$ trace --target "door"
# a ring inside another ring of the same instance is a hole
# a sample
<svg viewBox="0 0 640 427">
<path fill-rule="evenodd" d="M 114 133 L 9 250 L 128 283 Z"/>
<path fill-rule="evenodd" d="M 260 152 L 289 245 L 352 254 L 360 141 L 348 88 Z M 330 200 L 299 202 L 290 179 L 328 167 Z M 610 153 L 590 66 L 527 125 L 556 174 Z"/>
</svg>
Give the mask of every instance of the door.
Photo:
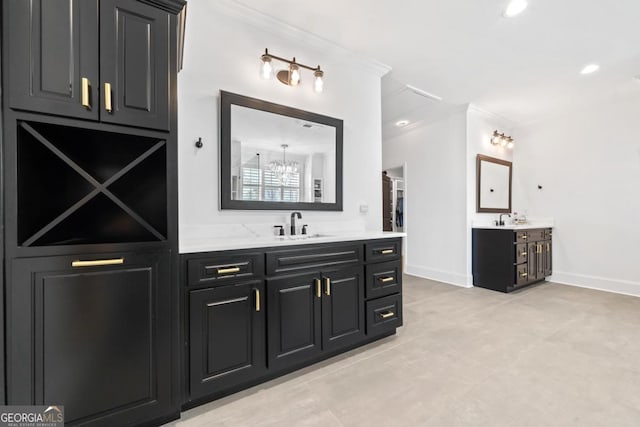
<svg viewBox="0 0 640 427">
<path fill-rule="evenodd" d="M 195 399 L 243 383 L 264 373 L 266 364 L 265 337 L 264 286 L 262 280 L 193 291 L 189 295 L 190 311 L 190 398 Z"/>
<path fill-rule="evenodd" d="M 87 119 L 98 120 L 98 57 L 99 53 L 98 32 L 98 0 L 8 0 L 6 4 L 5 25 L 9 26 L 8 37 L 8 61 L 7 66 L 9 74 L 9 103 L 12 108 Z"/>
<path fill-rule="evenodd" d="M 362 268 L 357 268 L 327 273 L 323 273 L 322 322 L 323 350 L 331 350 L 355 344 L 365 336 L 364 317 L 364 289 Z"/>
<path fill-rule="evenodd" d="M 141 2 L 133 2 L 129 0 L 101 0 L 100 5 L 100 75 L 102 83 L 101 120 L 105 122 L 165 130 L 169 130 L 169 86 L 170 14 Z"/>
<path fill-rule="evenodd" d="M 544 276 L 547 277 L 552 275 L 552 248 L 551 239 L 546 241 L 542 242 L 543 246 L 544 272 Z"/>
<path fill-rule="evenodd" d="M 294 366 L 297 363 L 303 362 L 321 353 L 321 308 L 322 294 L 320 278 L 318 273 L 313 273 L 267 280 L 267 288 L 268 362 L 269 369 L 276 369 Z"/>
<path fill-rule="evenodd" d="M 393 221 L 392 208 L 392 186 L 391 179 L 383 171 L 382 180 L 382 195 L 383 199 L 382 206 L 383 231 L 393 231 L 393 226 L 392 219 Z"/>
<path fill-rule="evenodd" d="M 171 256 L 166 253 L 134 253 L 32 258 L 13 260 L 8 294 L 8 325 L 7 373 L 8 405 L 65 405 L 65 423 L 113 425 L 135 424 L 175 412 L 171 397 L 173 312 L 171 286 Z"/>
</svg>

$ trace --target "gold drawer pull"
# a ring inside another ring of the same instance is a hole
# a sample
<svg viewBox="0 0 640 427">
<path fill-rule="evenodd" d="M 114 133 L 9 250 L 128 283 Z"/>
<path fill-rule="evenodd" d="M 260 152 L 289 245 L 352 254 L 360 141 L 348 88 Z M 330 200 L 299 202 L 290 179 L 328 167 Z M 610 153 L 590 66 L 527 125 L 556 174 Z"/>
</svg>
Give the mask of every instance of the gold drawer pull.
<svg viewBox="0 0 640 427">
<path fill-rule="evenodd" d="M 109 259 L 95 260 L 83 261 L 77 260 L 72 262 L 71 265 L 73 267 L 89 267 L 98 266 L 119 265 L 124 264 L 124 258 L 116 258 L 114 259 Z"/>
<path fill-rule="evenodd" d="M 83 77 L 81 80 L 81 105 L 89 110 L 91 110 L 90 98 L 90 82 L 88 78 Z"/>
<path fill-rule="evenodd" d="M 522 235 L 521 238 L 526 240 L 528 237 L 527 235 Z"/>
<path fill-rule="evenodd" d="M 105 109 L 108 113 L 112 113 L 112 92 L 111 84 L 109 83 L 104 83 L 104 95 Z"/>
<path fill-rule="evenodd" d="M 315 279 L 316 291 L 316 296 L 319 298 L 321 298 L 322 294 L 321 287 L 321 280 L 319 279 Z"/>
<path fill-rule="evenodd" d="M 228 274 L 237 273 L 240 271 L 240 267 L 235 266 L 235 267 L 222 268 L 218 268 L 217 271 L 218 274 Z"/>
<path fill-rule="evenodd" d="M 527 251 L 523 252 L 519 255 L 522 256 L 527 256 L 527 252 L 525 252 Z"/>
<path fill-rule="evenodd" d="M 382 249 L 381 254 L 393 254 L 394 252 L 394 250 L 392 249 L 385 249 L 387 250 L 383 250 Z"/>
<path fill-rule="evenodd" d="M 394 316 L 395 314 L 395 313 L 391 311 L 386 311 L 388 312 L 380 313 L 381 318 L 386 319 Z"/>
<path fill-rule="evenodd" d="M 260 293 L 259 289 L 255 289 L 255 311 L 260 313 L 261 309 Z"/>
<path fill-rule="evenodd" d="M 524 277 L 523 278 L 528 276 L 528 273 L 526 272 L 522 272 L 521 274 L 520 272 L 520 277 Z"/>
<path fill-rule="evenodd" d="M 382 277 L 377 280 L 381 281 L 382 283 L 386 283 L 394 280 L 394 278 L 392 277 Z"/>
</svg>

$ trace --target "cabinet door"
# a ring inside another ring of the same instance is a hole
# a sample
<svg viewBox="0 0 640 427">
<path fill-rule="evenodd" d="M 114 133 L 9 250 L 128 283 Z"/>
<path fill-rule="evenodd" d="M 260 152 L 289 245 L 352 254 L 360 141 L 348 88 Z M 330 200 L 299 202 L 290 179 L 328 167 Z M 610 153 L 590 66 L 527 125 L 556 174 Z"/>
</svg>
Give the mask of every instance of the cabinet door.
<svg viewBox="0 0 640 427">
<path fill-rule="evenodd" d="M 100 0 L 100 74 L 102 85 L 101 120 L 106 122 L 165 130 L 169 130 L 169 73 L 170 25 L 171 19 L 169 13 L 145 4 L 128 0 Z"/>
<path fill-rule="evenodd" d="M 267 280 L 267 287 L 268 361 L 269 369 L 277 369 L 292 366 L 315 356 L 321 352 L 321 292 L 319 274 L 307 274 Z"/>
<path fill-rule="evenodd" d="M 330 350 L 354 344 L 361 340 L 365 336 L 364 317 L 364 292 L 362 268 L 348 270 L 329 273 L 324 273 L 322 277 L 323 285 L 322 318 L 323 350 Z"/>
<path fill-rule="evenodd" d="M 172 402 L 171 386 L 173 345 L 171 337 L 173 333 L 171 281 L 171 258 L 169 253 L 96 254 L 91 259 L 114 265 L 92 266 L 78 266 L 74 261 L 87 260 L 87 256 L 69 256 L 17 259 L 12 262 L 12 280 L 8 288 L 8 325 L 7 375 L 8 405 L 65 405 L 65 422 L 92 425 L 133 425 L 175 413 L 178 409 Z"/>
<path fill-rule="evenodd" d="M 547 277 L 552 274 L 552 244 L 551 239 L 543 242 L 544 266 L 544 276 Z"/>
<path fill-rule="evenodd" d="M 264 373 L 266 364 L 265 337 L 264 285 L 261 280 L 247 283 L 191 291 L 189 299 L 190 307 L 190 398 L 195 399 L 243 383 Z"/>
<path fill-rule="evenodd" d="M 5 15 L 5 24 L 10 28 L 5 34 L 8 38 L 8 46 L 9 104 L 13 108 L 88 119 L 98 119 L 98 0 L 8 0 L 6 4 Z M 86 102 L 83 106 L 83 90 L 86 91 L 85 98 Z M 87 84 L 83 87 L 83 78 Z"/>
</svg>

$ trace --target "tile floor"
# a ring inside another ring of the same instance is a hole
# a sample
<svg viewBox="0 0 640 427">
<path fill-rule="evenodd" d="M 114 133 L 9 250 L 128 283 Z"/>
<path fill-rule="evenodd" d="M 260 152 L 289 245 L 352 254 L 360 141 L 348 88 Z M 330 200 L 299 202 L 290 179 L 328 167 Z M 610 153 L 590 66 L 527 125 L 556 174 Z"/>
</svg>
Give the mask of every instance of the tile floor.
<svg viewBox="0 0 640 427">
<path fill-rule="evenodd" d="M 548 283 L 528 288 L 509 295 L 478 288 L 467 289 L 409 276 L 404 276 L 404 308 L 405 324 L 396 335 L 269 382 L 183 413 L 181 420 L 166 425 L 177 427 L 226 426 L 484 426 L 640 426 L 640 298 L 626 296 Z"/>
</svg>

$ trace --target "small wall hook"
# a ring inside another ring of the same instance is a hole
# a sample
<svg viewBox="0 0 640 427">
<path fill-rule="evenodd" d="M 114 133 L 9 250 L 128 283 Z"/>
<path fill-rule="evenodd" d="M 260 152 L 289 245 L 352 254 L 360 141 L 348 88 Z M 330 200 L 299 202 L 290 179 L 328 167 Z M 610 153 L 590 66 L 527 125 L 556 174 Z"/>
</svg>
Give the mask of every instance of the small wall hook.
<svg viewBox="0 0 640 427">
<path fill-rule="evenodd" d="M 200 136 L 197 141 L 195 143 L 195 147 L 198 148 L 202 148 L 203 146 L 202 138 Z"/>
<path fill-rule="evenodd" d="M 541 190 L 544 188 L 540 185 L 539 185 L 536 187 L 540 190 Z"/>
</svg>

